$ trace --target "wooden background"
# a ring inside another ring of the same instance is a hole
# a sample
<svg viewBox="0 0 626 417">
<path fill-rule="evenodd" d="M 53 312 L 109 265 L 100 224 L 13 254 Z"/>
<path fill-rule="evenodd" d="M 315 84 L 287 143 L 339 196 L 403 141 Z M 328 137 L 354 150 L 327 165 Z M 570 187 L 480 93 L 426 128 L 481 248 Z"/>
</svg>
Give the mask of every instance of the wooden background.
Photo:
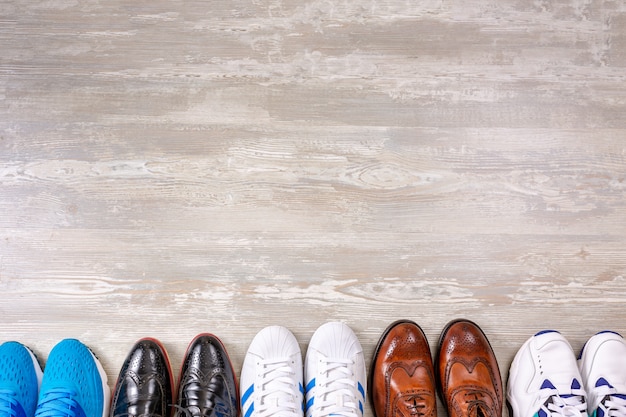
<svg viewBox="0 0 626 417">
<path fill-rule="evenodd" d="M 422 326 L 434 350 L 441 330 L 449 320 L 465 316 L 481 325 L 495 348 L 504 378 L 515 352 L 530 335 L 547 327 L 562 331 L 577 352 L 588 337 L 605 328 L 626 333 L 626 3 L 614 0 L 476 0 L 450 1 L 350 0 L 142 1 L 13 0 L 0 4 L 0 341 L 15 339 L 30 345 L 43 360 L 60 338 L 77 337 L 97 351 L 112 384 L 131 345 L 142 336 L 158 337 L 169 350 L 176 376 L 189 341 L 199 332 L 212 332 L 223 340 L 239 372 L 248 343 L 262 327 L 277 323 L 292 329 L 304 351 L 315 328 L 329 320 L 346 321 L 358 334 L 369 361 L 381 332 L 395 319 L 410 318 Z"/>
</svg>

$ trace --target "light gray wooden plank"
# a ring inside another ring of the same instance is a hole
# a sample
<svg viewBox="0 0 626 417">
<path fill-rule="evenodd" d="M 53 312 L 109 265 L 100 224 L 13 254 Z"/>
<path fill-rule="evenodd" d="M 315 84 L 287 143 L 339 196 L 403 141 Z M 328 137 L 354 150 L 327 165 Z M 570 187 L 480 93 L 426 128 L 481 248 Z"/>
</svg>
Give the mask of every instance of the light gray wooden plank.
<svg viewBox="0 0 626 417">
<path fill-rule="evenodd" d="M 135 338 L 150 335 L 164 340 L 177 373 L 187 343 L 197 332 L 212 331 L 223 339 L 239 369 L 248 343 L 262 326 L 279 323 L 293 329 L 303 350 L 316 327 L 327 320 L 342 319 L 356 329 L 369 360 L 379 335 L 390 322 L 406 316 L 421 324 L 434 350 L 442 327 L 454 317 L 469 317 L 483 326 L 495 349 L 504 375 L 516 350 L 530 334 L 547 327 L 562 330 L 577 351 L 591 334 L 608 328 L 623 332 L 626 258 L 626 118 L 626 4 L 614 1 L 395 1 L 154 1 L 147 3 L 49 0 L 0 3 L 0 313 L 0 340 L 17 339 L 31 345 L 43 359 L 60 337 L 80 337 L 97 351 L 112 382 Z"/>
</svg>

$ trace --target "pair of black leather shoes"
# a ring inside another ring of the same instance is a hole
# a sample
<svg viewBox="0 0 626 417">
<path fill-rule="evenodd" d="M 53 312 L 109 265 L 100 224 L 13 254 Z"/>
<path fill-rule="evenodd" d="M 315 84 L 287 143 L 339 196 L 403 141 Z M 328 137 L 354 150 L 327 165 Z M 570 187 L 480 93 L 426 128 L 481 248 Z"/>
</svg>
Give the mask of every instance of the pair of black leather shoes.
<svg viewBox="0 0 626 417">
<path fill-rule="evenodd" d="M 200 334 L 190 344 L 185 355 L 178 386 L 177 400 L 174 404 L 172 372 L 166 350 L 157 340 L 149 338 L 139 340 L 131 350 L 121 369 L 114 392 L 109 417 L 171 417 L 173 412 L 175 417 L 237 417 L 239 405 L 236 378 L 226 350 L 218 338 L 210 334 Z"/>
</svg>

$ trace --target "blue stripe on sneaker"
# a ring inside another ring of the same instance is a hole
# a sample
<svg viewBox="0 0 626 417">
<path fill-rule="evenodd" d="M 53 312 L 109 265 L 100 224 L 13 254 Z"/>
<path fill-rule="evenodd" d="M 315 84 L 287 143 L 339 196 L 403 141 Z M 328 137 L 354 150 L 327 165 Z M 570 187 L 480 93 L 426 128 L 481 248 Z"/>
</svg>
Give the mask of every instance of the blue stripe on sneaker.
<svg viewBox="0 0 626 417">
<path fill-rule="evenodd" d="M 363 397 L 364 399 L 365 397 L 365 391 L 363 387 L 359 381 L 358 384 L 358 389 L 361 394 Z"/>
<path fill-rule="evenodd" d="M 359 408 L 361 412 L 362 415 L 364 413 L 363 404 L 360 400 L 359 402 Z"/>
<path fill-rule="evenodd" d="M 244 417 L 250 417 L 254 410 L 254 401 L 250 406 L 245 413 Z"/>
<path fill-rule="evenodd" d="M 606 386 L 607 386 L 610 388 L 615 388 L 604 378 L 599 378 L 596 382 L 595 387 Z"/>
<path fill-rule="evenodd" d="M 254 391 L 254 384 L 252 384 L 245 392 L 241 398 L 241 402 L 242 406 L 244 405 L 247 400 Z"/>
<path fill-rule="evenodd" d="M 308 391 L 312 389 L 315 385 L 316 381 L 316 379 L 314 378 L 310 380 L 306 386 L 306 391 Z"/>
<path fill-rule="evenodd" d="M 314 378 L 307 383 L 305 389 L 307 392 L 313 389 L 314 388 L 316 383 L 316 379 Z M 305 409 L 307 409 L 311 407 L 314 403 L 314 396 L 311 396 L 311 397 L 306 403 Z"/>
</svg>

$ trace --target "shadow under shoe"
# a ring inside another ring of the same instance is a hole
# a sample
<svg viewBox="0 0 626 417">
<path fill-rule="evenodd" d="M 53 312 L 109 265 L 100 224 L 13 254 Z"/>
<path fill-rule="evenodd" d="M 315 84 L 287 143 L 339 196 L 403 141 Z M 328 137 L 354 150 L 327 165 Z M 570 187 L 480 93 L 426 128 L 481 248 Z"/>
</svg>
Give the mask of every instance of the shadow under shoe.
<svg viewBox="0 0 626 417">
<path fill-rule="evenodd" d="M 185 355 L 181 371 L 180 377 L 177 403 L 175 407 L 175 417 L 238 417 L 239 401 L 235 373 L 225 348 L 218 338 L 210 334 L 199 334 L 190 344 Z"/>
<path fill-rule="evenodd" d="M 124 362 L 117 380 L 109 416 L 114 417 L 170 417 L 173 402 L 172 393 L 172 374 L 168 357 L 164 347 L 156 339 L 146 338 L 138 341 L 133 347 Z"/>
</svg>

